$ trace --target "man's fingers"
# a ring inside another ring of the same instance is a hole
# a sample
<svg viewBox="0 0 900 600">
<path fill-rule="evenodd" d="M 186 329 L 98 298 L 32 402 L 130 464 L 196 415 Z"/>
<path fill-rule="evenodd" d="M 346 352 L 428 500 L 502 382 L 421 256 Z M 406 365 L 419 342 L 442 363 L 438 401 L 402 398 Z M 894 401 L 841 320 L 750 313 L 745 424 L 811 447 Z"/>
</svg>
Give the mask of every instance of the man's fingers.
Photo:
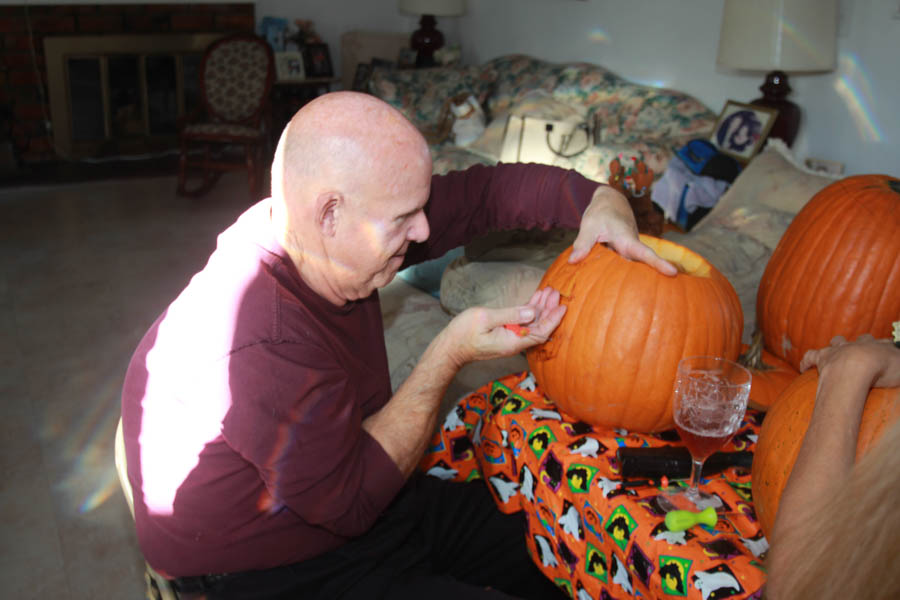
<svg viewBox="0 0 900 600">
<path fill-rule="evenodd" d="M 627 258 L 639 261 L 647 264 L 661 273 L 668 276 L 675 276 L 678 272 L 676 267 L 656 254 L 654 250 L 639 240 L 627 238 L 622 242 L 614 243 L 614 248 L 618 253 Z"/>
<path fill-rule="evenodd" d="M 539 342 L 543 342 L 547 340 L 560 323 L 565 314 L 567 309 L 566 305 L 558 305 L 543 313 L 541 320 L 530 327 L 530 333 L 529 337 L 536 338 Z"/>
<path fill-rule="evenodd" d="M 489 311 L 490 318 L 489 328 L 499 327 L 505 324 L 526 324 L 532 322 L 538 313 L 535 307 L 529 305 L 516 307 L 499 309 Z"/>
<path fill-rule="evenodd" d="M 668 276 L 677 276 L 678 270 L 674 265 L 658 256 L 653 250 L 648 247 L 644 246 L 646 250 L 641 260 L 662 274 Z"/>
<path fill-rule="evenodd" d="M 540 312 L 546 310 L 547 308 L 551 308 L 559 303 L 559 292 L 548 286 L 538 291 L 539 293 L 534 304 L 538 311 L 536 318 L 540 318 Z"/>
<path fill-rule="evenodd" d="M 658 256 L 652 249 L 637 238 L 621 236 L 615 240 L 611 240 L 610 244 L 617 253 L 626 258 L 647 264 L 662 274 L 669 276 L 675 276 L 679 270 L 671 263 Z M 567 262 L 574 264 L 581 261 L 589 254 L 594 244 L 600 240 L 593 240 L 579 233 L 574 242 L 572 251 Z"/>
<path fill-rule="evenodd" d="M 594 244 L 595 240 L 584 234 L 584 230 L 581 230 L 574 241 L 572 251 L 568 260 L 569 263 L 576 263 L 580 261 L 588 255 L 591 249 Z"/>
</svg>

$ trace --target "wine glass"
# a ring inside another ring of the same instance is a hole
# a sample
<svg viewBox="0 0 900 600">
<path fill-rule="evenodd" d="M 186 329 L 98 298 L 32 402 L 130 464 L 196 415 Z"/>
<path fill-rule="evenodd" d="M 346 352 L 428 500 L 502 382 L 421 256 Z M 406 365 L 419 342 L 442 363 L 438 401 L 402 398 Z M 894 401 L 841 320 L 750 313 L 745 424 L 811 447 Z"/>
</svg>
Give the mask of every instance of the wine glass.
<svg viewBox="0 0 900 600">
<path fill-rule="evenodd" d="M 738 429 L 745 414 L 751 383 L 751 374 L 746 368 L 728 359 L 712 356 L 684 357 L 678 364 L 673 402 L 673 410 L 676 429 L 692 457 L 692 470 L 689 488 L 664 494 L 659 502 L 666 511 L 678 509 L 701 510 L 709 506 L 719 507 L 722 503 L 717 497 L 698 490 L 704 461 L 712 454 L 726 444 Z"/>
</svg>

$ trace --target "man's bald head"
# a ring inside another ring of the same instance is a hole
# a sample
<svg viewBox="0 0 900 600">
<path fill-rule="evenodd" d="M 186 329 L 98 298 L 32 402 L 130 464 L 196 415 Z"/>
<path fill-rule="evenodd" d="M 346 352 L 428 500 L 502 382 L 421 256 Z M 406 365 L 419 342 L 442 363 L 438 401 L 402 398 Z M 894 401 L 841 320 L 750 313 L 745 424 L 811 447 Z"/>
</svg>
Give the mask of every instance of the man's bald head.
<svg viewBox="0 0 900 600">
<path fill-rule="evenodd" d="M 430 171 L 430 158 L 425 140 L 415 127 L 393 107 L 370 95 L 353 92 L 337 92 L 317 97 L 297 112 L 285 129 L 279 142 L 272 168 L 272 196 L 288 204 L 315 196 L 323 187 L 352 191 L 360 184 L 385 179 L 386 184 L 402 184 L 396 180 L 410 170 L 415 171 L 427 167 Z"/>
<path fill-rule="evenodd" d="M 403 262 L 409 244 L 425 241 L 430 233 L 424 210 L 430 190 L 432 164 L 427 144 L 418 130 L 397 111 L 382 101 L 368 95 L 352 92 L 338 92 L 319 97 L 299 110 L 282 134 L 272 167 L 272 223 L 278 240 L 296 265 L 301 277 L 319 294 L 336 304 L 365 297 L 391 280 Z"/>
</svg>

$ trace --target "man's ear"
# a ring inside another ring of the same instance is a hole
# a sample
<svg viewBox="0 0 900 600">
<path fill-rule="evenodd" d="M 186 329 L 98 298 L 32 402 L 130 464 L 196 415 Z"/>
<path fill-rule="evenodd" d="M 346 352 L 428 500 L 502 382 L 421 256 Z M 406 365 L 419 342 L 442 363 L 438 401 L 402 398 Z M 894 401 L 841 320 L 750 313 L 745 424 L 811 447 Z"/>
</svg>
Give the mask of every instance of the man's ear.
<svg viewBox="0 0 900 600">
<path fill-rule="evenodd" d="M 342 215 L 344 206 L 344 198 L 339 192 L 322 192 L 317 198 L 316 205 L 316 223 L 324 237 L 333 237 L 337 232 L 338 222 Z"/>
</svg>

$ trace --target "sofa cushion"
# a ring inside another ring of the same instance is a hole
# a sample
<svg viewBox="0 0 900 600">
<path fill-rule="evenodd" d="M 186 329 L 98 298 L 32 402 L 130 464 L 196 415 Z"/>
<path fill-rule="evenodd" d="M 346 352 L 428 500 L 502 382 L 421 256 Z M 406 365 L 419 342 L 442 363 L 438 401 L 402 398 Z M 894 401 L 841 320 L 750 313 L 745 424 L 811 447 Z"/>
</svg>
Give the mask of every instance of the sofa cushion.
<svg viewBox="0 0 900 600">
<path fill-rule="evenodd" d="M 479 153 L 474 152 L 468 147 L 464 148 L 455 146 L 451 144 L 445 144 L 437 146 L 432 146 L 431 148 L 433 163 L 433 174 L 445 174 L 451 171 L 458 170 L 464 170 L 473 165 L 478 164 L 484 164 L 491 165 L 495 164 L 498 160 L 484 156 Z"/>
<path fill-rule="evenodd" d="M 626 82 L 618 75 L 600 66 L 586 63 L 569 63 L 562 71 L 557 85 L 553 91 L 553 96 L 562 101 L 573 104 L 577 103 L 593 109 L 600 108 L 609 109 L 614 112 L 618 111 L 618 105 L 613 96 L 622 84 Z"/>
<path fill-rule="evenodd" d="M 486 107 L 491 118 L 507 111 L 521 100 L 525 95 L 534 90 L 542 90 L 548 93 L 553 91 L 567 66 L 548 62 L 523 55 L 511 55 L 500 57 L 487 62 L 483 67 L 483 77 L 493 81 L 493 87 Z"/>
<path fill-rule="evenodd" d="M 464 93 L 471 93 L 482 105 L 491 90 L 493 72 L 477 66 L 467 67 L 442 67 L 427 69 L 407 69 L 375 68 L 369 80 L 369 91 L 396 108 L 422 131 L 437 128 L 445 104 L 451 97 Z"/>
<path fill-rule="evenodd" d="M 444 271 L 441 281 L 440 305 L 449 313 L 455 315 L 470 307 L 479 306 L 498 308 L 523 305 L 528 301 L 537 288 L 545 269 L 522 262 L 482 261 L 471 261 L 462 256 L 450 263 Z"/>
<path fill-rule="evenodd" d="M 555 228 L 548 231 L 520 231 L 496 232 L 474 241 L 466 246 L 466 255 L 451 262 L 444 271 L 440 286 L 440 303 L 449 314 L 457 314 L 472 306 L 509 307 L 526 303 L 537 288 L 543 274 L 549 266 L 575 239 L 578 231 Z"/>
<path fill-rule="evenodd" d="M 730 280 L 739 296 L 744 314 L 743 342 L 749 343 L 756 325 L 755 303 L 758 285 L 769 258 L 781 237 L 795 215 L 815 193 L 833 181 L 832 177 L 810 171 L 800 166 L 781 140 L 773 139 L 768 142 L 766 148 L 750 162 L 710 212 L 687 234 L 671 231 L 662 236 L 690 248 L 705 257 Z"/>
<path fill-rule="evenodd" d="M 694 137 L 706 137 L 711 132 L 716 120 L 716 115 L 699 101 L 683 93 L 666 90 L 644 88 L 625 104 L 619 116 L 624 137 L 618 140 L 627 142 L 633 140 L 659 140 L 667 138 Z"/>
<path fill-rule="evenodd" d="M 623 82 L 610 95 L 607 104 L 592 109 L 592 118 L 599 142 L 628 144 L 638 141 L 669 141 L 708 136 L 714 125 L 717 115 L 693 97 L 679 92 Z"/>
</svg>

